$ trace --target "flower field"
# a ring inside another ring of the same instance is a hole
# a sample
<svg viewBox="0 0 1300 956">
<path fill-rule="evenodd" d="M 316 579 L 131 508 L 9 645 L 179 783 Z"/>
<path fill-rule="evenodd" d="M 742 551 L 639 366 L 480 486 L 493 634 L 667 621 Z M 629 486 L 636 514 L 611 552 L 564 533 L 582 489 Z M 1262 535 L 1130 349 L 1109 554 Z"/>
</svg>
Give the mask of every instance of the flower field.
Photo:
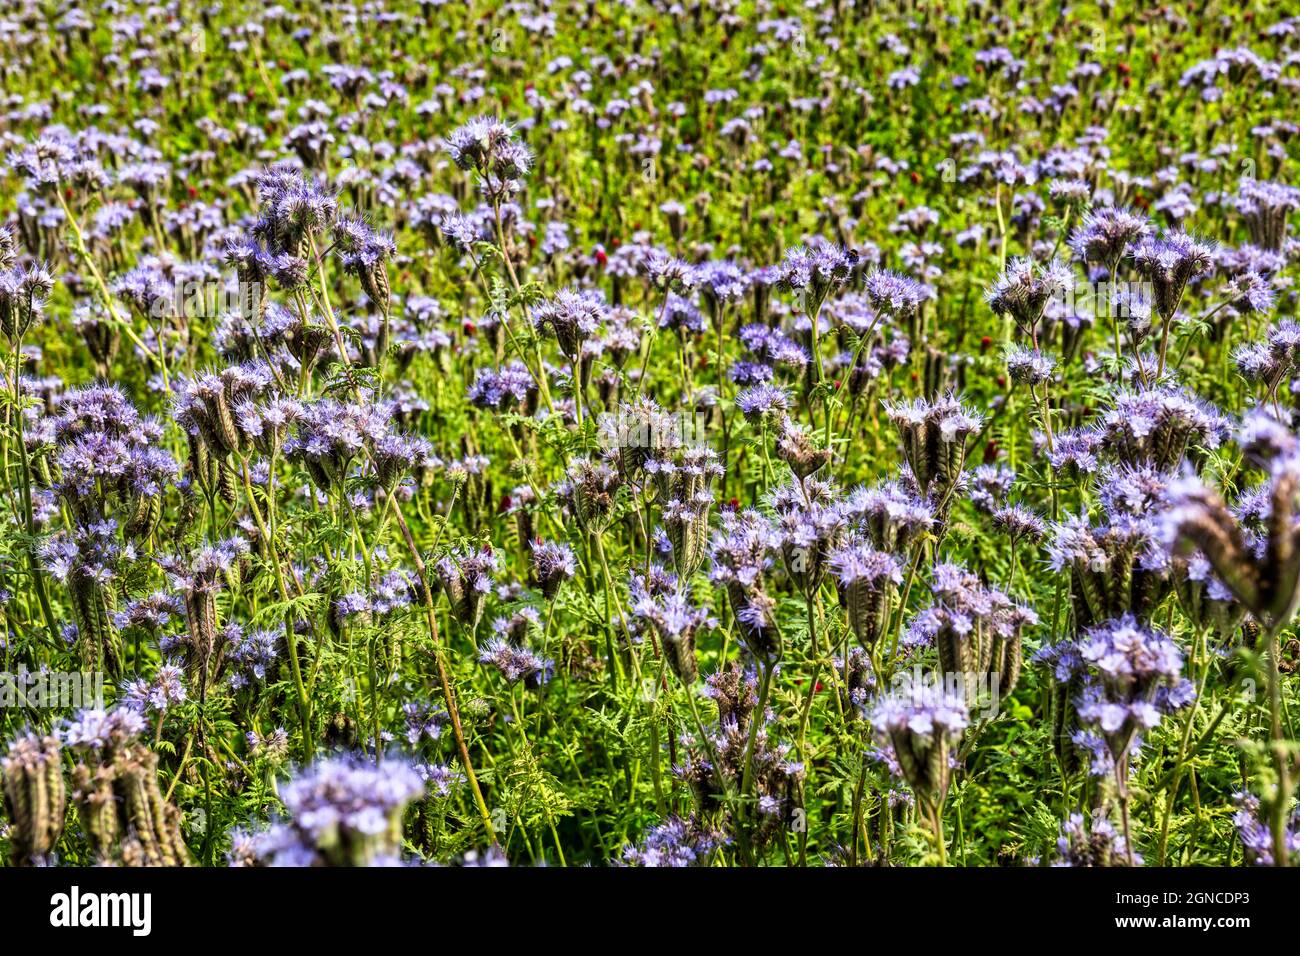
<svg viewBox="0 0 1300 956">
<path fill-rule="evenodd" d="M 0 782 L 0 864 L 11 866 L 1244 867 L 1299 865 L 1300 325 L 1296 323 L 1300 21 L 1275 4 L 1188 5 L 736 0 L 591 2 L 63 3 L 0 0 Z"/>
</svg>

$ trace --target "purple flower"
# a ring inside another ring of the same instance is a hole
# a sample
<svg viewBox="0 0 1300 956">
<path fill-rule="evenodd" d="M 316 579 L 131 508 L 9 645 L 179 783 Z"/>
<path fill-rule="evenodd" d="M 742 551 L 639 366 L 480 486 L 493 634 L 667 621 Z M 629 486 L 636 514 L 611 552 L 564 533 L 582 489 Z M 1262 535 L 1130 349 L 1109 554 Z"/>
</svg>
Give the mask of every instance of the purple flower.
<svg viewBox="0 0 1300 956">
<path fill-rule="evenodd" d="M 865 278 L 865 291 L 872 308 L 878 313 L 898 321 L 908 318 L 917 312 L 922 304 L 929 296 L 929 292 L 924 284 L 905 276 L 885 270 L 875 270 Z"/>
<path fill-rule="evenodd" d="M 369 759 L 331 756 L 300 772 L 279 789 L 288 817 L 273 824 L 258 840 L 257 854 L 273 866 L 364 866 L 397 856 L 401 848 L 401 814 L 406 805 L 424 795 L 425 783 L 410 764 L 392 755 L 378 765 Z"/>
</svg>

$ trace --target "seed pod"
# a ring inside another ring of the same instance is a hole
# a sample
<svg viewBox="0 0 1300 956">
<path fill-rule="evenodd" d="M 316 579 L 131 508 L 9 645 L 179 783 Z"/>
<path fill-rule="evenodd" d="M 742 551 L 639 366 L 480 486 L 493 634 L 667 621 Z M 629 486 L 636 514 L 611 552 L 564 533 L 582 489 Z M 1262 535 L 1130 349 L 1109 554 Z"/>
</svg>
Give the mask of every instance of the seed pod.
<svg viewBox="0 0 1300 956">
<path fill-rule="evenodd" d="M 698 680 L 699 674 L 695 651 L 694 631 L 688 631 L 678 635 L 660 634 L 666 661 L 673 673 L 687 686 L 691 686 Z"/>
<path fill-rule="evenodd" d="M 115 602 L 114 590 L 101 583 L 83 567 L 77 566 L 69 575 L 69 591 L 78 628 L 78 648 L 83 665 L 90 673 L 103 670 L 116 677 L 120 673 L 121 651 L 120 640 L 112 618 Z"/>
<path fill-rule="evenodd" d="M 222 500 L 231 505 L 235 504 L 238 499 L 238 492 L 236 479 L 233 467 L 224 459 L 214 459 L 217 466 L 217 490 Z"/>
<path fill-rule="evenodd" d="M 387 314 L 391 306 L 391 291 L 386 269 L 382 263 L 378 263 L 372 269 L 361 271 L 361 280 L 364 291 L 378 306 L 383 313 Z M 378 349 L 382 354 L 384 350 L 382 346 Z"/>
<path fill-rule="evenodd" d="M 775 601 L 760 589 L 754 588 L 747 590 L 738 582 L 733 580 L 727 584 L 728 601 L 732 609 L 740 639 L 749 653 L 760 660 L 775 661 L 781 657 L 783 650 L 783 638 L 774 618 Z"/>
<path fill-rule="evenodd" d="M 995 636 L 991 643 L 991 657 L 987 670 L 988 674 L 997 681 L 997 698 L 999 702 L 1005 700 L 1016 688 L 1022 667 L 1023 657 L 1022 640 L 1018 633 L 1012 636 Z"/>
</svg>

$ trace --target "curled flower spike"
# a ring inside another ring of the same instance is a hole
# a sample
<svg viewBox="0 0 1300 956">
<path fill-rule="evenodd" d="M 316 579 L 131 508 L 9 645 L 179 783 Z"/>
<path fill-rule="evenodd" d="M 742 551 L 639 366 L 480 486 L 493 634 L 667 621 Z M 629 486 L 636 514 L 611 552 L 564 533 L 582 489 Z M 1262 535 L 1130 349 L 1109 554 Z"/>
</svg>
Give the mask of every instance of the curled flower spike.
<svg viewBox="0 0 1300 956">
<path fill-rule="evenodd" d="M 572 363 L 576 363 L 584 343 L 595 335 L 606 315 L 607 307 L 602 297 L 598 293 L 566 288 L 532 309 L 532 322 L 539 333 L 548 332 L 555 337 L 562 353 Z"/>
<path fill-rule="evenodd" d="M 854 250 L 843 250 L 827 246 L 815 248 L 798 247 L 788 250 L 780 267 L 778 282 L 781 288 L 801 294 L 804 298 L 802 312 L 809 316 L 816 316 L 828 295 L 846 282 L 859 261 L 859 253 Z"/>
<path fill-rule="evenodd" d="M 0 775 L 3 779 L 4 806 L 10 823 L 9 838 L 13 860 L 17 866 L 33 865 L 45 861 L 53 850 L 63 830 L 66 814 L 67 795 L 63 775 L 60 743 L 57 737 L 29 733 L 19 737 L 10 744 L 7 754 L 0 761 Z"/>
<path fill-rule="evenodd" d="M 391 291 L 387 274 L 386 261 L 397 251 L 393 237 L 376 231 L 359 218 L 340 216 L 333 224 L 334 248 L 345 271 L 356 276 L 369 299 L 386 315 L 391 310 Z M 386 349 L 387 342 L 380 342 L 377 351 L 382 354 Z"/>
<path fill-rule="evenodd" d="M 1157 313 L 1166 324 L 1171 321 L 1182 299 L 1188 283 L 1194 278 L 1209 270 L 1213 262 L 1213 247 L 1181 232 L 1166 232 L 1158 238 L 1145 238 L 1132 251 L 1133 264 L 1138 273 L 1152 285 L 1154 306 Z"/>
<path fill-rule="evenodd" d="M 258 176 L 255 183 L 261 206 L 261 213 L 252 230 L 253 237 L 266 243 L 273 262 L 279 257 L 287 261 L 303 258 L 309 244 L 333 223 L 338 211 L 337 199 L 321 184 L 305 177 L 289 164 L 278 164 L 268 168 Z"/>
<path fill-rule="evenodd" d="M 448 597 L 453 615 L 462 626 L 471 631 L 476 629 L 481 619 L 487 595 L 491 589 L 492 576 L 499 570 L 499 558 L 495 550 L 488 544 L 478 548 L 456 549 L 437 563 L 436 569 L 439 580 Z"/>
<path fill-rule="evenodd" d="M 903 582 L 899 564 L 891 555 L 876 550 L 866 543 L 858 541 L 844 545 L 832 552 L 829 557 L 830 567 L 835 576 L 840 601 L 855 637 L 865 650 L 871 652 L 887 627 L 897 586 Z"/>
<path fill-rule="evenodd" d="M 391 755 L 380 766 L 369 760 L 345 756 L 329 758 L 299 772 L 290 782 L 281 785 L 280 794 L 287 814 L 256 840 L 256 855 L 271 866 L 370 866 L 397 859 L 401 851 L 403 809 L 425 793 L 425 784 L 412 765 Z"/>
<path fill-rule="evenodd" d="M 736 406 L 748 422 L 755 423 L 771 422 L 784 415 L 790 407 L 790 398 L 788 393 L 783 387 L 766 384 L 756 384 L 740 391 L 735 400 Z"/>
<path fill-rule="evenodd" d="M 1086 686 L 1077 706 L 1081 722 L 1096 726 L 1106 740 L 1113 758 L 1118 762 L 1125 756 L 1139 731 L 1157 726 L 1162 718 L 1156 703 L 1157 691 L 1177 680 L 1181 673 L 1182 655 L 1173 641 L 1159 632 L 1142 627 L 1131 615 L 1088 629 L 1077 645 L 1080 658 L 1097 680 L 1097 685 Z"/>
<path fill-rule="evenodd" d="M 874 270 L 865 279 L 865 293 L 873 309 L 878 313 L 898 321 L 908 319 L 917 313 L 929 294 L 925 285 L 911 278 L 885 270 Z"/>
<path fill-rule="evenodd" d="M 803 480 L 826 465 L 831 459 L 831 451 L 818 445 L 808 430 L 802 427 L 787 416 L 783 421 L 780 434 L 777 440 L 776 449 L 778 457 L 788 465 L 797 478 Z"/>
<path fill-rule="evenodd" d="M 1062 823 L 1055 854 L 1050 864 L 1054 867 L 1121 867 L 1129 865 L 1129 855 L 1126 839 L 1107 818 L 1095 816 L 1089 824 L 1081 813 L 1074 813 Z M 1132 854 L 1135 865 L 1142 865 L 1142 857 L 1137 854 Z"/>
<path fill-rule="evenodd" d="M 516 360 L 498 370 L 481 368 L 476 371 L 474 380 L 467 392 L 467 398 L 474 407 L 499 412 L 512 408 L 518 408 L 521 414 L 530 415 L 535 412 L 538 390 L 536 381 L 523 363 Z"/>
<path fill-rule="evenodd" d="M 564 480 L 556 486 L 556 492 L 567 504 L 585 532 L 595 534 L 602 533 L 612 520 L 616 494 L 623 484 L 623 480 L 615 469 L 605 462 L 579 458 L 571 464 Z"/>
<path fill-rule="evenodd" d="M 1057 572 L 1069 571 L 1071 580 L 1071 599 L 1079 626 L 1090 626 L 1124 614 L 1132 614 L 1145 621 L 1166 593 L 1169 584 L 1168 563 L 1159 544 L 1159 529 L 1151 514 L 1133 515 L 1117 511 L 1103 516 L 1098 523 L 1092 524 L 1083 515 L 1070 517 L 1055 526 L 1053 542 L 1047 547 L 1051 566 Z"/>
<path fill-rule="evenodd" d="M 1233 801 L 1237 808 L 1232 820 L 1244 849 L 1246 861 L 1255 866 L 1279 866 L 1273 835 L 1268 823 L 1261 811 L 1261 800 L 1247 791 L 1234 795 Z M 1284 864 L 1293 866 L 1300 862 L 1300 813 L 1293 813 L 1286 822 L 1283 841 L 1287 856 Z"/>
<path fill-rule="evenodd" d="M 1131 243 L 1140 240 L 1148 234 L 1151 227 L 1147 218 L 1123 208 L 1109 207 L 1098 207 L 1087 213 L 1070 236 L 1069 245 L 1078 259 L 1105 267 L 1113 277 L 1117 267 Z"/>
<path fill-rule="evenodd" d="M 1131 466 L 1148 465 L 1160 471 L 1172 471 L 1180 466 L 1185 456 L 1195 453 L 1198 447 L 1216 449 L 1229 434 L 1227 422 L 1220 413 L 1207 403 L 1177 388 L 1158 387 L 1134 392 L 1123 392 L 1116 398 L 1114 408 L 1103 415 L 1098 431 L 1099 445 L 1120 462 Z"/>
<path fill-rule="evenodd" d="M 1297 528 L 1297 506 L 1300 493 L 1300 461 L 1290 454 L 1276 459 L 1269 468 L 1269 479 L 1261 491 L 1261 500 L 1266 506 L 1266 521 L 1258 549 L 1252 545 L 1245 530 L 1220 497 L 1198 479 L 1190 478 L 1174 483 L 1168 493 L 1168 509 L 1161 518 L 1161 538 L 1173 554 L 1187 556 L 1194 549 L 1203 555 L 1224 587 L 1266 627 L 1275 630 L 1290 622 L 1300 601 L 1300 532 Z"/>
<path fill-rule="evenodd" d="M 985 293 L 985 299 L 996 316 L 1009 315 L 1023 334 L 1030 336 L 1037 342 L 1037 327 L 1050 300 L 1064 296 L 1071 286 L 1072 277 L 1068 268 L 1057 259 L 1043 266 L 1026 257 L 1009 261 L 1005 271 Z"/>
<path fill-rule="evenodd" d="M 1022 665 L 1022 634 L 1025 628 L 1038 623 L 1037 614 L 1030 608 L 1017 605 L 1001 591 L 983 586 L 975 576 L 964 569 L 950 564 L 941 564 L 934 568 L 931 585 L 933 604 L 919 613 L 910 625 L 906 639 L 910 644 L 931 643 L 937 648 L 940 673 L 960 683 L 967 706 L 975 706 L 983 697 L 994 704 L 1003 700 L 1017 687 Z"/>
<path fill-rule="evenodd" d="M 967 439 L 978 431 L 982 423 L 981 418 L 963 407 L 953 395 L 949 394 L 932 402 L 919 399 L 913 401 L 887 404 L 886 413 L 899 432 L 905 458 L 920 493 L 936 510 L 936 515 L 941 521 L 946 515 L 950 500 L 960 481 L 967 454 Z"/>
<path fill-rule="evenodd" d="M 1254 245 L 1266 250 L 1281 251 L 1285 243 L 1288 220 L 1291 213 L 1300 208 L 1300 189 L 1279 183 L 1249 179 L 1243 179 L 1235 201 L 1236 208 L 1242 215 Z"/>
<path fill-rule="evenodd" d="M 526 688 L 535 689 L 543 686 L 549 681 L 554 671 L 554 662 L 542 658 L 526 646 L 522 640 L 503 633 L 494 637 L 482 647 L 478 659 L 480 663 L 496 668 L 509 684 L 523 683 Z"/>
<path fill-rule="evenodd" d="M 68 723 L 62 734 L 63 743 L 79 760 L 72 772 L 71 796 L 92 850 L 101 863 L 131 866 L 181 866 L 190 864 L 189 852 L 180 835 L 180 809 L 165 799 L 158 780 L 158 756 L 138 739 L 146 726 L 138 711 L 120 707 L 110 711 L 84 710 Z"/>
<path fill-rule="evenodd" d="M 1234 353 L 1234 360 L 1239 372 L 1249 380 L 1264 383 L 1270 397 L 1275 397 L 1281 384 L 1300 371 L 1300 325 L 1291 320 L 1281 320 L 1268 330 L 1265 341 L 1248 343 L 1238 347 Z"/>
<path fill-rule="evenodd" d="M 683 444 L 682 423 L 647 396 L 642 396 L 634 402 L 621 404 L 617 411 L 601 414 L 597 420 L 600 445 L 615 462 L 623 479 L 635 478 L 651 460 L 665 460 Z"/>
<path fill-rule="evenodd" d="M 855 489 L 844 503 L 845 513 L 863 533 L 869 536 L 876 548 L 881 551 L 904 554 L 911 553 L 936 522 L 933 508 L 897 482 L 885 482 L 875 487 Z"/>
<path fill-rule="evenodd" d="M 0 272 L 0 332 L 8 342 L 11 349 L 17 347 L 29 330 L 43 318 L 45 303 L 53 287 L 53 277 L 43 265 L 34 264 L 26 269 L 4 267 Z"/>
<path fill-rule="evenodd" d="M 507 123 L 491 116 L 481 116 L 470 120 L 452 132 L 444 143 L 445 149 L 459 168 L 476 172 L 485 179 L 500 184 L 496 187 L 499 191 L 509 184 L 524 179 L 533 167 L 533 158 L 527 147 L 517 139 L 515 129 Z"/>
<path fill-rule="evenodd" d="M 999 464 L 977 466 L 972 472 L 967 492 L 972 504 L 979 510 L 986 513 L 992 513 L 1005 502 L 1016 479 L 1016 472 L 1007 466 Z"/>
<path fill-rule="evenodd" d="M 994 526 L 1008 535 L 1014 545 L 1023 540 L 1034 542 L 1041 540 L 1047 531 L 1046 522 L 1032 510 L 1020 505 L 1011 505 L 998 508 L 991 513 Z"/>
<path fill-rule="evenodd" d="M 632 614 L 652 624 L 660 640 L 668 666 L 683 684 L 689 687 L 698 680 L 699 674 L 695 648 L 697 631 L 702 627 L 715 627 L 716 622 L 705 609 L 694 606 L 683 592 L 675 590 L 664 594 L 642 596 L 632 607 Z"/>
<path fill-rule="evenodd" d="M 773 497 L 773 506 L 777 513 L 777 529 L 780 535 L 780 549 L 786 571 L 805 596 L 814 595 L 821 585 L 829 566 L 829 556 L 841 542 L 847 527 L 847 517 L 842 504 L 832 497 L 829 484 L 810 479 L 803 483 L 792 483 L 776 490 Z"/>
<path fill-rule="evenodd" d="M 882 699 L 870 715 L 870 722 L 892 747 L 903 779 L 911 788 L 918 802 L 931 813 L 942 804 L 947 792 L 950 778 L 950 752 L 968 725 L 968 713 L 965 703 L 958 697 L 946 693 L 940 687 L 925 683 L 915 683 Z"/>
<path fill-rule="evenodd" d="M 544 541 L 537 539 L 531 543 L 532 571 L 534 579 L 544 598 L 549 601 L 554 599 L 564 581 L 573 577 L 576 572 L 576 561 L 574 553 L 568 545 L 561 543 Z"/>
<path fill-rule="evenodd" d="M 773 614 L 775 603 L 764 591 L 763 576 L 772 565 L 772 556 L 781 539 L 766 517 L 753 509 L 740 512 L 724 514 L 720 528 L 713 536 L 710 546 L 710 581 L 726 588 L 728 600 L 742 643 L 757 658 L 775 660 L 781 654 L 781 637 Z"/>
<path fill-rule="evenodd" d="M 1008 351 L 1006 358 L 1007 370 L 1012 380 L 1019 384 L 1034 386 L 1050 380 L 1056 365 L 1055 359 L 1036 350 L 1013 346 Z"/>
<path fill-rule="evenodd" d="M 1221 642 L 1229 642 L 1234 636 L 1246 617 L 1246 608 L 1214 573 L 1208 559 L 1199 554 L 1188 556 L 1175 553 L 1171 563 L 1174 588 L 1181 607 L 1196 628 L 1211 630 Z"/>
</svg>

